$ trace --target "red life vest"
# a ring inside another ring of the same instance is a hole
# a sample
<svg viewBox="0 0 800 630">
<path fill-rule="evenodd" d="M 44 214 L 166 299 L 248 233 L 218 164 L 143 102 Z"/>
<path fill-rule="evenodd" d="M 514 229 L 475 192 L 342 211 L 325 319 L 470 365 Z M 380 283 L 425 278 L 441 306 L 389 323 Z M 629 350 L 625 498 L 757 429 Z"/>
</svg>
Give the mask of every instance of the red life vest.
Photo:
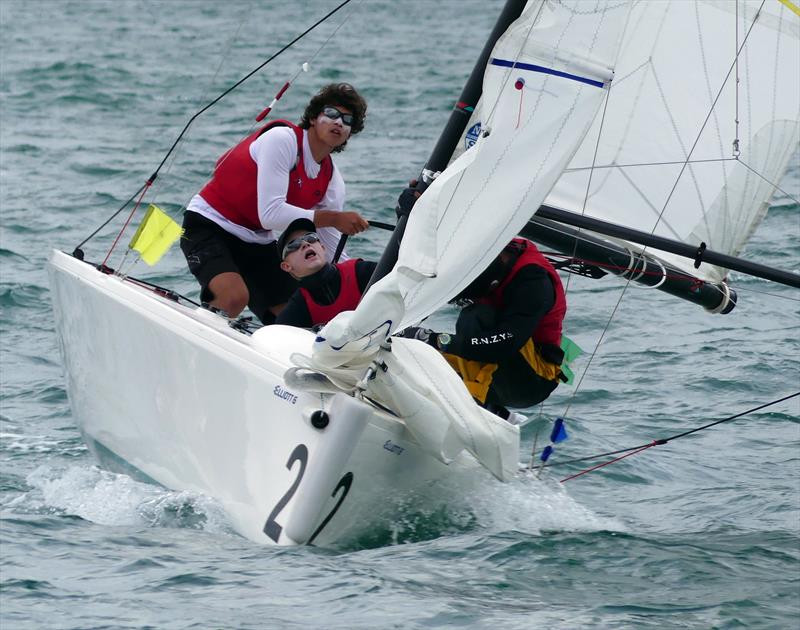
<svg viewBox="0 0 800 630">
<path fill-rule="evenodd" d="M 264 229 L 259 219 L 257 203 L 257 166 L 250 153 L 250 145 L 262 134 L 273 127 L 287 126 L 294 130 L 297 140 L 297 161 L 290 173 L 286 199 L 287 203 L 309 210 L 322 200 L 327 189 L 333 173 L 333 163 L 329 155 L 323 160 L 318 176 L 312 179 L 307 176 L 304 165 L 303 146 L 303 129 L 288 121 L 279 119 L 272 121 L 243 140 L 224 154 L 217 162 L 213 176 L 200 192 L 203 199 L 221 214 L 234 223 L 253 230 Z"/>
<path fill-rule="evenodd" d="M 351 259 L 336 265 L 340 275 L 340 291 L 335 301 L 329 305 L 322 305 L 314 301 L 309 291 L 304 288 L 299 288 L 304 299 L 312 321 L 312 326 L 326 323 L 335 317 L 338 313 L 356 308 L 362 296 L 357 280 L 356 269 L 356 264 L 360 259 Z"/>
<path fill-rule="evenodd" d="M 503 294 L 504 290 L 521 268 L 530 265 L 535 265 L 544 269 L 548 274 L 553 284 L 555 292 L 555 301 L 554 305 L 539 322 L 531 337 L 536 342 L 560 345 L 562 334 L 562 325 L 567 309 L 565 294 L 559 275 L 550 263 L 530 240 L 515 237 L 512 242 L 516 243 L 522 250 L 508 275 L 503 280 L 489 295 L 479 301 L 490 305 L 498 309 L 504 307 Z"/>
</svg>

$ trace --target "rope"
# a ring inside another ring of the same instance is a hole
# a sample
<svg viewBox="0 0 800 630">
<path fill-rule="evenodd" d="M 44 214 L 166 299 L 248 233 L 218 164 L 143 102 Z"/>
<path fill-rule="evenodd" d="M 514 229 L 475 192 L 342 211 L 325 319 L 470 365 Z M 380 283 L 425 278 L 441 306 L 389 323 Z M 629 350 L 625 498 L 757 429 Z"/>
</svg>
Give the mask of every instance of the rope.
<svg viewBox="0 0 800 630">
<path fill-rule="evenodd" d="M 633 271 L 631 263 L 627 266 L 615 265 L 605 262 L 572 256 L 558 252 L 541 252 L 546 255 L 556 258 L 564 258 L 567 263 L 572 261 L 586 263 L 586 264 L 611 271 L 619 271 L 619 277 L 626 277 L 626 273 Z M 662 263 L 656 259 L 652 259 L 661 267 L 661 270 L 647 271 L 645 268 L 636 273 L 636 279 L 645 276 L 655 276 L 663 278 L 660 282 L 654 285 L 645 285 L 644 288 L 656 288 L 662 284 L 666 279 L 675 280 L 683 279 L 694 283 L 696 279 L 686 274 L 667 273 Z M 635 258 L 632 263 L 640 262 L 638 258 Z M 706 284 L 702 280 L 701 283 Z"/>
<path fill-rule="evenodd" d="M 249 5 L 246 10 L 242 15 L 242 19 L 239 22 L 235 33 L 228 41 L 226 46 L 221 56 L 217 67 L 212 78 L 208 82 L 202 94 L 197 100 L 197 106 L 208 98 L 208 93 L 216 83 L 217 79 L 225 64 L 233 48 L 234 43 L 238 40 L 242 29 L 247 22 L 249 17 L 252 12 L 252 5 Z M 176 150 L 165 172 L 165 176 L 169 174 L 178 157 L 180 151 Z M 152 188 L 151 194 L 157 198 L 158 184 Z M 121 273 L 122 264 L 120 264 L 120 271 Z M 128 252 L 126 250 L 126 257 Z M 163 182 L 163 179 L 159 181 Z"/>
<path fill-rule="evenodd" d="M 748 170 L 774 188 L 790 199 L 796 204 L 800 204 L 800 198 L 796 197 L 783 189 L 778 185 L 764 177 L 764 176 L 754 169 L 741 159 L 738 159 L 738 162 Z"/>
<path fill-rule="evenodd" d="M 690 149 L 683 162 L 679 162 L 682 166 L 664 203 L 651 232 L 653 234 L 661 221 L 669 203 L 688 165 L 692 162 L 691 157 L 698 143 L 707 124 L 715 110 L 716 104 L 721 96 L 728 79 L 737 66 L 739 56 L 747 42 L 763 7 L 764 0 L 762 1 L 740 47 L 738 47 L 733 62 L 729 68 L 700 128 Z M 588 362 L 576 384 L 574 390 L 568 400 L 562 417 L 566 417 L 573 401 L 581 386 L 583 379 L 587 374 L 592 362 L 631 283 L 631 277 L 629 276 L 598 340 L 593 351 L 589 356 Z M 606 98 L 603 114 L 604 120 L 610 94 Z M 590 167 L 590 183 L 594 168 L 594 157 L 593 163 Z M 642 256 L 647 250 L 647 246 L 641 250 Z M 589 185 L 587 185 L 587 194 L 588 196 Z M 601 120 L 601 134 L 603 120 Z M 586 202 L 585 198 L 584 203 L 584 212 Z M 577 249 L 577 240 L 575 245 Z"/>
<path fill-rule="evenodd" d="M 115 212 L 92 233 L 77 246 L 73 251 L 73 255 L 80 259 L 83 258 L 82 253 L 79 249 L 95 236 L 107 225 L 138 196 L 148 187 L 148 183 L 145 183 Z"/>
<path fill-rule="evenodd" d="M 730 421 L 791 399 L 800 395 L 800 391 L 794 393 L 761 405 L 722 419 L 701 426 L 666 438 L 658 439 L 646 444 L 636 446 L 579 458 L 553 463 L 544 463 L 542 467 L 553 467 L 560 466 L 626 453 L 625 455 L 592 467 L 569 477 L 562 479 L 562 483 L 625 458 L 643 451 L 655 446 L 667 444 L 669 442 Z"/>
<path fill-rule="evenodd" d="M 580 215 L 585 216 L 595 168 L 609 103 L 611 94 L 610 84 L 606 90 L 600 122 L 592 158 L 592 162 L 589 168 L 589 175 L 585 190 Z M 610 325 L 624 293 L 624 288 L 620 299 L 609 317 L 604 329 L 589 357 L 588 361 L 569 398 L 562 417 L 566 417 L 570 407 L 581 386 L 583 379 L 588 373 L 589 368 L 598 350 L 604 336 Z M 570 289 L 571 279 L 570 275 L 564 288 L 565 299 Z M 577 252 L 578 242 L 576 238 L 571 256 L 574 258 Z M 630 11 L 629 11 L 623 32 L 627 30 L 630 24 Z M 630 275 L 626 281 L 625 289 L 631 283 Z M 531 452 L 531 467 L 534 457 L 534 452 Z M 578 233 L 579 238 L 583 230 L 579 228 Z M 631 251 L 632 262 L 633 264 L 633 255 Z"/>
<path fill-rule="evenodd" d="M 569 477 L 565 478 L 560 481 L 562 483 L 581 476 L 588 473 L 616 462 L 643 451 L 656 445 L 666 443 L 662 441 L 654 441 L 651 443 L 643 446 L 631 452 L 607 462 L 599 464 Z"/>
<path fill-rule="evenodd" d="M 141 194 L 137 200 L 133 208 L 129 214 L 122 228 L 117 235 L 108 251 L 104 260 L 101 266 L 105 267 L 110 257 L 113 250 L 119 241 L 124 231 L 127 227 L 132 219 L 136 211 L 141 204 L 142 200 L 148 189 L 152 184 L 152 179 L 147 181 L 141 189 Z"/>
<path fill-rule="evenodd" d="M 76 249 L 78 250 L 124 209 L 134 198 L 153 184 L 165 163 L 181 141 L 191 125 L 198 117 L 233 91 L 321 24 L 352 1 L 345 0 L 336 7 L 296 37 L 270 57 L 195 113 L 186 124 L 155 170 L 140 189 L 108 219 L 105 223 L 82 242 Z M 112 250 L 121 236 L 122 230 L 114 242 Z M 130 222 L 130 217 L 126 225 Z"/>
<path fill-rule="evenodd" d="M 564 169 L 563 173 L 571 173 L 589 170 L 616 169 L 621 169 L 644 166 L 667 166 L 679 164 L 699 164 L 712 163 L 735 162 L 737 158 L 715 158 L 709 159 L 670 161 L 644 162 L 625 163 L 623 164 L 613 163 L 609 164 L 580 167 L 573 167 Z"/>
</svg>

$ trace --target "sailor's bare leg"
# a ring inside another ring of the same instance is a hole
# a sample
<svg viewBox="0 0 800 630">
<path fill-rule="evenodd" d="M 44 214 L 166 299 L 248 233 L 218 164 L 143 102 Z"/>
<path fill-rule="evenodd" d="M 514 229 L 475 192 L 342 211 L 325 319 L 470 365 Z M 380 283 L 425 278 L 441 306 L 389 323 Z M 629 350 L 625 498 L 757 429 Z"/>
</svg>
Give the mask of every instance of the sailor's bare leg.
<svg viewBox="0 0 800 630">
<path fill-rule="evenodd" d="M 214 297 L 210 305 L 223 311 L 230 317 L 236 317 L 242 312 L 249 302 L 249 292 L 245 283 L 241 275 L 234 272 L 223 272 L 212 278 L 207 287 Z"/>
</svg>

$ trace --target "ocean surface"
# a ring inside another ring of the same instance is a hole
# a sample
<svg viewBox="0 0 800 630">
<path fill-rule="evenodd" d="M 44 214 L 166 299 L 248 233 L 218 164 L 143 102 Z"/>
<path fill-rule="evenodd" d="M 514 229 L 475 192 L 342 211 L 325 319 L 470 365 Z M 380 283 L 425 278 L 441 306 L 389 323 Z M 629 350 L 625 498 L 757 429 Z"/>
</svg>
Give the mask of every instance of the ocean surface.
<svg viewBox="0 0 800 630">
<path fill-rule="evenodd" d="M 800 398 L 791 399 L 661 446 L 563 484 L 558 480 L 581 469 L 575 464 L 501 484 L 488 480 L 457 510 L 409 510 L 362 538 L 337 549 L 263 547 L 238 536 L 213 498 L 151 485 L 99 468 L 82 442 L 70 410 L 53 322 L 45 263 L 51 248 L 71 251 L 137 191 L 159 163 L 192 115 L 336 5 L 328 0 L 298 2 L 174 0 L 1 0 L 0 9 L 0 625 L 3 630 L 126 628 L 493 628 L 798 628 L 800 616 Z M 542 409 L 550 420 L 569 406 L 569 440 L 558 445 L 553 462 L 644 444 L 752 409 L 800 390 L 800 295 L 797 290 L 733 273 L 741 304 L 728 316 L 716 316 L 660 292 L 629 288 L 609 321 L 624 284 L 614 279 L 571 281 L 567 330 L 588 354 L 575 365 L 583 378 L 579 388 L 560 387 Z M 308 62 L 274 113 L 293 119 L 320 84 L 343 79 L 356 85 L 370 102 L 367 127 L 337 160 L 348 184 L 348 205 L 373 219 L 392 222 L 396 195 L 426 160 L 502 3 L 413 0 L 392 2 L 365 1 L 336 15 L 196 120 L 147 197 L 176 215 L 205 181 L 218 154 L 247 132 L 280 87 Z M 742 255 L 750 260 L 800 272 L 800 206 L 781 193 Z M 136 273 L 196 298 L 197 289 L 176 247 L 152 270 L 137 268 Z M 377 229 L 351 240 L 350 253 L 376 258 L 389 236 Z M 102 260 L 122 223 L 121 216 L 84 247 L 89 260 Z M 800 166 L 796 158 L 781 188 L 800 198 Z M 523 430 L 521 461 L 528 460 L 539 422 Z M 452 322 L 452 311 L 433 321 Z"/>
</svg>

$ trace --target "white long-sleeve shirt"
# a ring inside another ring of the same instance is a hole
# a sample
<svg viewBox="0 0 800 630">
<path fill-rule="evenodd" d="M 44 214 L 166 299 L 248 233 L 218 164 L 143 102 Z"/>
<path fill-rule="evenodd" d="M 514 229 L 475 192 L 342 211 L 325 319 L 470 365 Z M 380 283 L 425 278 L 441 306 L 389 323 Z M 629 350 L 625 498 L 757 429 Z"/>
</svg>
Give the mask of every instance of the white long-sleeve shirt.
<svg viewBox="0 0 800 630">
<path fill-rule="evenodd" d="M 259 219 L 264 229 L 251 230 L 229 220 L 209 204 L 198 194 L 193 197 L 188 205 L 187 210 L 196 212 L 215 222 L 228 232 L 245 242 L 265 244 L 276 240 L 280 234 L 295 218 L 307 218 L 313 221 L 314 213 L 318 209 L 343 211 L 346 193 L 344 180 L 334 163 L 331 179 L 323 199 L 311 209 L 304 209 L 286 202 L 290 173 L 297 161 L 297 139 L 294 131 L 288 127 L 275 127 L 262 134 L 249 147 L 250 154 L 257 166 L 257 203 Z M 309 178 L 317 178 L 321 166 L 313 159 L 309 143 L 307 130 L 303 130 L 303 159 L 305 171 Z M 330 258 L 336 249 L 342 234 L 333 227 L 321 227 L 317 231 Z M 340 260 L 345 260 L 349 257 L 343 252 Z"/>
</svg>

